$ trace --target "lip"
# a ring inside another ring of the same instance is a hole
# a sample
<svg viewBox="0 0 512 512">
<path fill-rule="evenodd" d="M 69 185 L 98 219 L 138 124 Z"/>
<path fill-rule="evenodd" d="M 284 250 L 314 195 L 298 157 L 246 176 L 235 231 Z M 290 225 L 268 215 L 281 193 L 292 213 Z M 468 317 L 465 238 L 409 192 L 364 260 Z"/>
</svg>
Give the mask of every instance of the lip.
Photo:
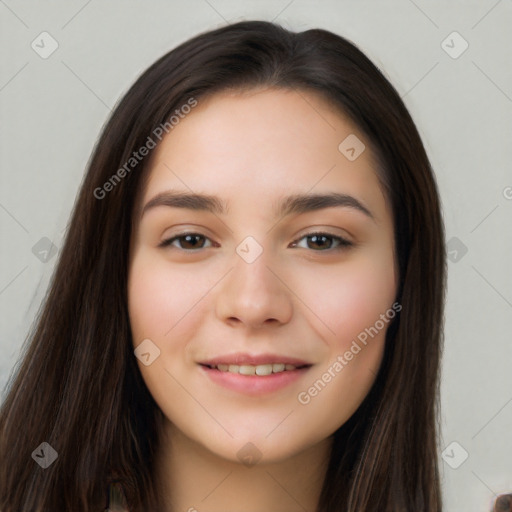
<svg viewBox="0 0 512 512">
<path fill-rule="evenodd" d="M 298 367 L 312 364 L 307 361 L 282 355 L 268 353 L 266 354 L 253 355 L 245 353 L 234 353 L 221 356 L 198 362 L 202 365 L 212 366 L 220 364 L 249 365 L 257 366 L 258 365 L 279 363 L 290 364 Z"/>
<path fill-rule="evenodd" d="M 306 361 L 295 358 L 273 354 L 266 354 L 254 355 L 239 353 L 212 358 L 198 364 L 200 371 L 214 383 L 230 390 L 250 396 L 258 396 L 274 392 L 283 389 L 292 384 L 302 377 L 311 368 L 312 364 Z M 228 372 L 224 372 L 210 366 L 221 364 L 254 365 L 255 366 L 263 364 L 273 364 L 275 363 L 281 363 L 293 365 L 297 367 L 295 370 L 289 370 L 264 376 L 250 376 Z"/>
<path fill-rule="evenodd" d="M 212 381 L 216 384 L 236 392 L 252 396 L 257 396 L 277 391 L 290 385 L 299 379 L 309 370 L 310 366 L 268 375 L 269 376 L 250 376 L 221 371 L 217 369 L 210 368 L 199 364 L 199 369 Z"/>
</svg>

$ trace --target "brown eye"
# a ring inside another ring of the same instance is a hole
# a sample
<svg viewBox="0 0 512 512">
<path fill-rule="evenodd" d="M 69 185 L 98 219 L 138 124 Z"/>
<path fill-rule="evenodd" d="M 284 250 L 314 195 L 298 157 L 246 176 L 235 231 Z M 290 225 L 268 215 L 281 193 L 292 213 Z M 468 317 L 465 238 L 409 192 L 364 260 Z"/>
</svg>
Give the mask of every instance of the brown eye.
<svg viewBox="0 0 512 512">
<path fill-rule="evenodd" d="M 302 237 L 299 241 L 305 239 L 307 240 L 305 248 L 308 248 L 318 252 L 323 252 L 331 250 L 340 250 L 348 248 L 354 245 L 353 243 L 341 237 L 327 233 L 319 232 L 317 233 L 311 233 Z M 297 241 L 292 244 L 294 247 L 298 245 Z"/>
<path fill-rule="evenodd" d="M 184 233 L 166 240 L 159 244 L 159 247 L 167 247 L 172 246 L 174 242 L 179 241 L 180 246 L 176 248 L 187 251 L 191 251 L 199 249 L 205 248 L 204 243 L 208 238 L 198 233 Z"/>
</svg>

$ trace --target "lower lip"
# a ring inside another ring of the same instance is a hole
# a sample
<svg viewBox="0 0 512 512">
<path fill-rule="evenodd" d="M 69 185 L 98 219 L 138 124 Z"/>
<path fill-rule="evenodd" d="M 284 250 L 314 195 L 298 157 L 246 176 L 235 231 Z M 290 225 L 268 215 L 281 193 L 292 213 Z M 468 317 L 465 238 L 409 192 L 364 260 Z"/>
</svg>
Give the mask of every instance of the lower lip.
<svg viewBox="0 0 512 512">
<path fill-rule="evenodd" d="M 306 367 L 293 370 L 288 370 L 277 373 L 273 373 L 267 376 L 248 376 L 229 372 L 225 372 L 200 365 L 200 369 L 214 382 L 226 388 L 242 393 L 254 396 L 277 391 L 290 385 L 302 377 L 307 372 L 310 367 Z"/>
</svg>

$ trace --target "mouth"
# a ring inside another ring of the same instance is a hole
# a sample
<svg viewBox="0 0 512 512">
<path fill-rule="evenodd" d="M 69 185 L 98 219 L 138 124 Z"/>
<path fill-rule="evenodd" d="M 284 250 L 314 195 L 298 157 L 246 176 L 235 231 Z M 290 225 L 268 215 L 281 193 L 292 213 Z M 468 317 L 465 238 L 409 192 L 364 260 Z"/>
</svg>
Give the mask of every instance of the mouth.
<svg viewBox="0 0 512 512">
<path fill-rule="evenodd" d="M 296 365 L 285 363 L 271 363 L 255 365 L 250 365 L 248 364 L 244 365 L 222 363 L 218 364 L 202 364 L 200 365 L 211 370 L 216 370 L 223 372 L 248 376 L 258 376 L 263 377 L 275 374 L 299 370 L 310 367 L 310 364 Z"/>
<path fill-rule="evenodd" d="M 275 355 L 268 355 L 252 356 L 245 354 L 236 354 L 229 356 L 225 356 L 198 363 L 201 370 L 213 383 L 242 394 L 255 396 L 276 391 L 288 386 L 302 377 L 313 364 L 298 359 Z"/>
</svg>

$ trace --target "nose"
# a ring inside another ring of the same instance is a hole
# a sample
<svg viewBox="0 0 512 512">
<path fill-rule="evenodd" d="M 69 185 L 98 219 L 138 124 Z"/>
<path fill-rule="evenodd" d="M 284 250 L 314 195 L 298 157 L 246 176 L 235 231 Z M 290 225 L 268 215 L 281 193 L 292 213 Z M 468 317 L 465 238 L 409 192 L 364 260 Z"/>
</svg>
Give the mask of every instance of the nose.
<svg viewBox="0 0 512 512">
<path fill-rule="evenodd" d="M 218 290 L 216 300 L 216 315 L 222 321 L 232 326 L 240 325 L 249 328 L 259 328 L 269 325 L 279 325 L 288 323 L 292 317 L 293 309 L 291 283 L 287 283 L 286 271 L 271 261 L 265 250 L 256 260 L 249 263 L 235 253 L 233 260 L 233 268 L 226 276 Z"/>
</svg>

